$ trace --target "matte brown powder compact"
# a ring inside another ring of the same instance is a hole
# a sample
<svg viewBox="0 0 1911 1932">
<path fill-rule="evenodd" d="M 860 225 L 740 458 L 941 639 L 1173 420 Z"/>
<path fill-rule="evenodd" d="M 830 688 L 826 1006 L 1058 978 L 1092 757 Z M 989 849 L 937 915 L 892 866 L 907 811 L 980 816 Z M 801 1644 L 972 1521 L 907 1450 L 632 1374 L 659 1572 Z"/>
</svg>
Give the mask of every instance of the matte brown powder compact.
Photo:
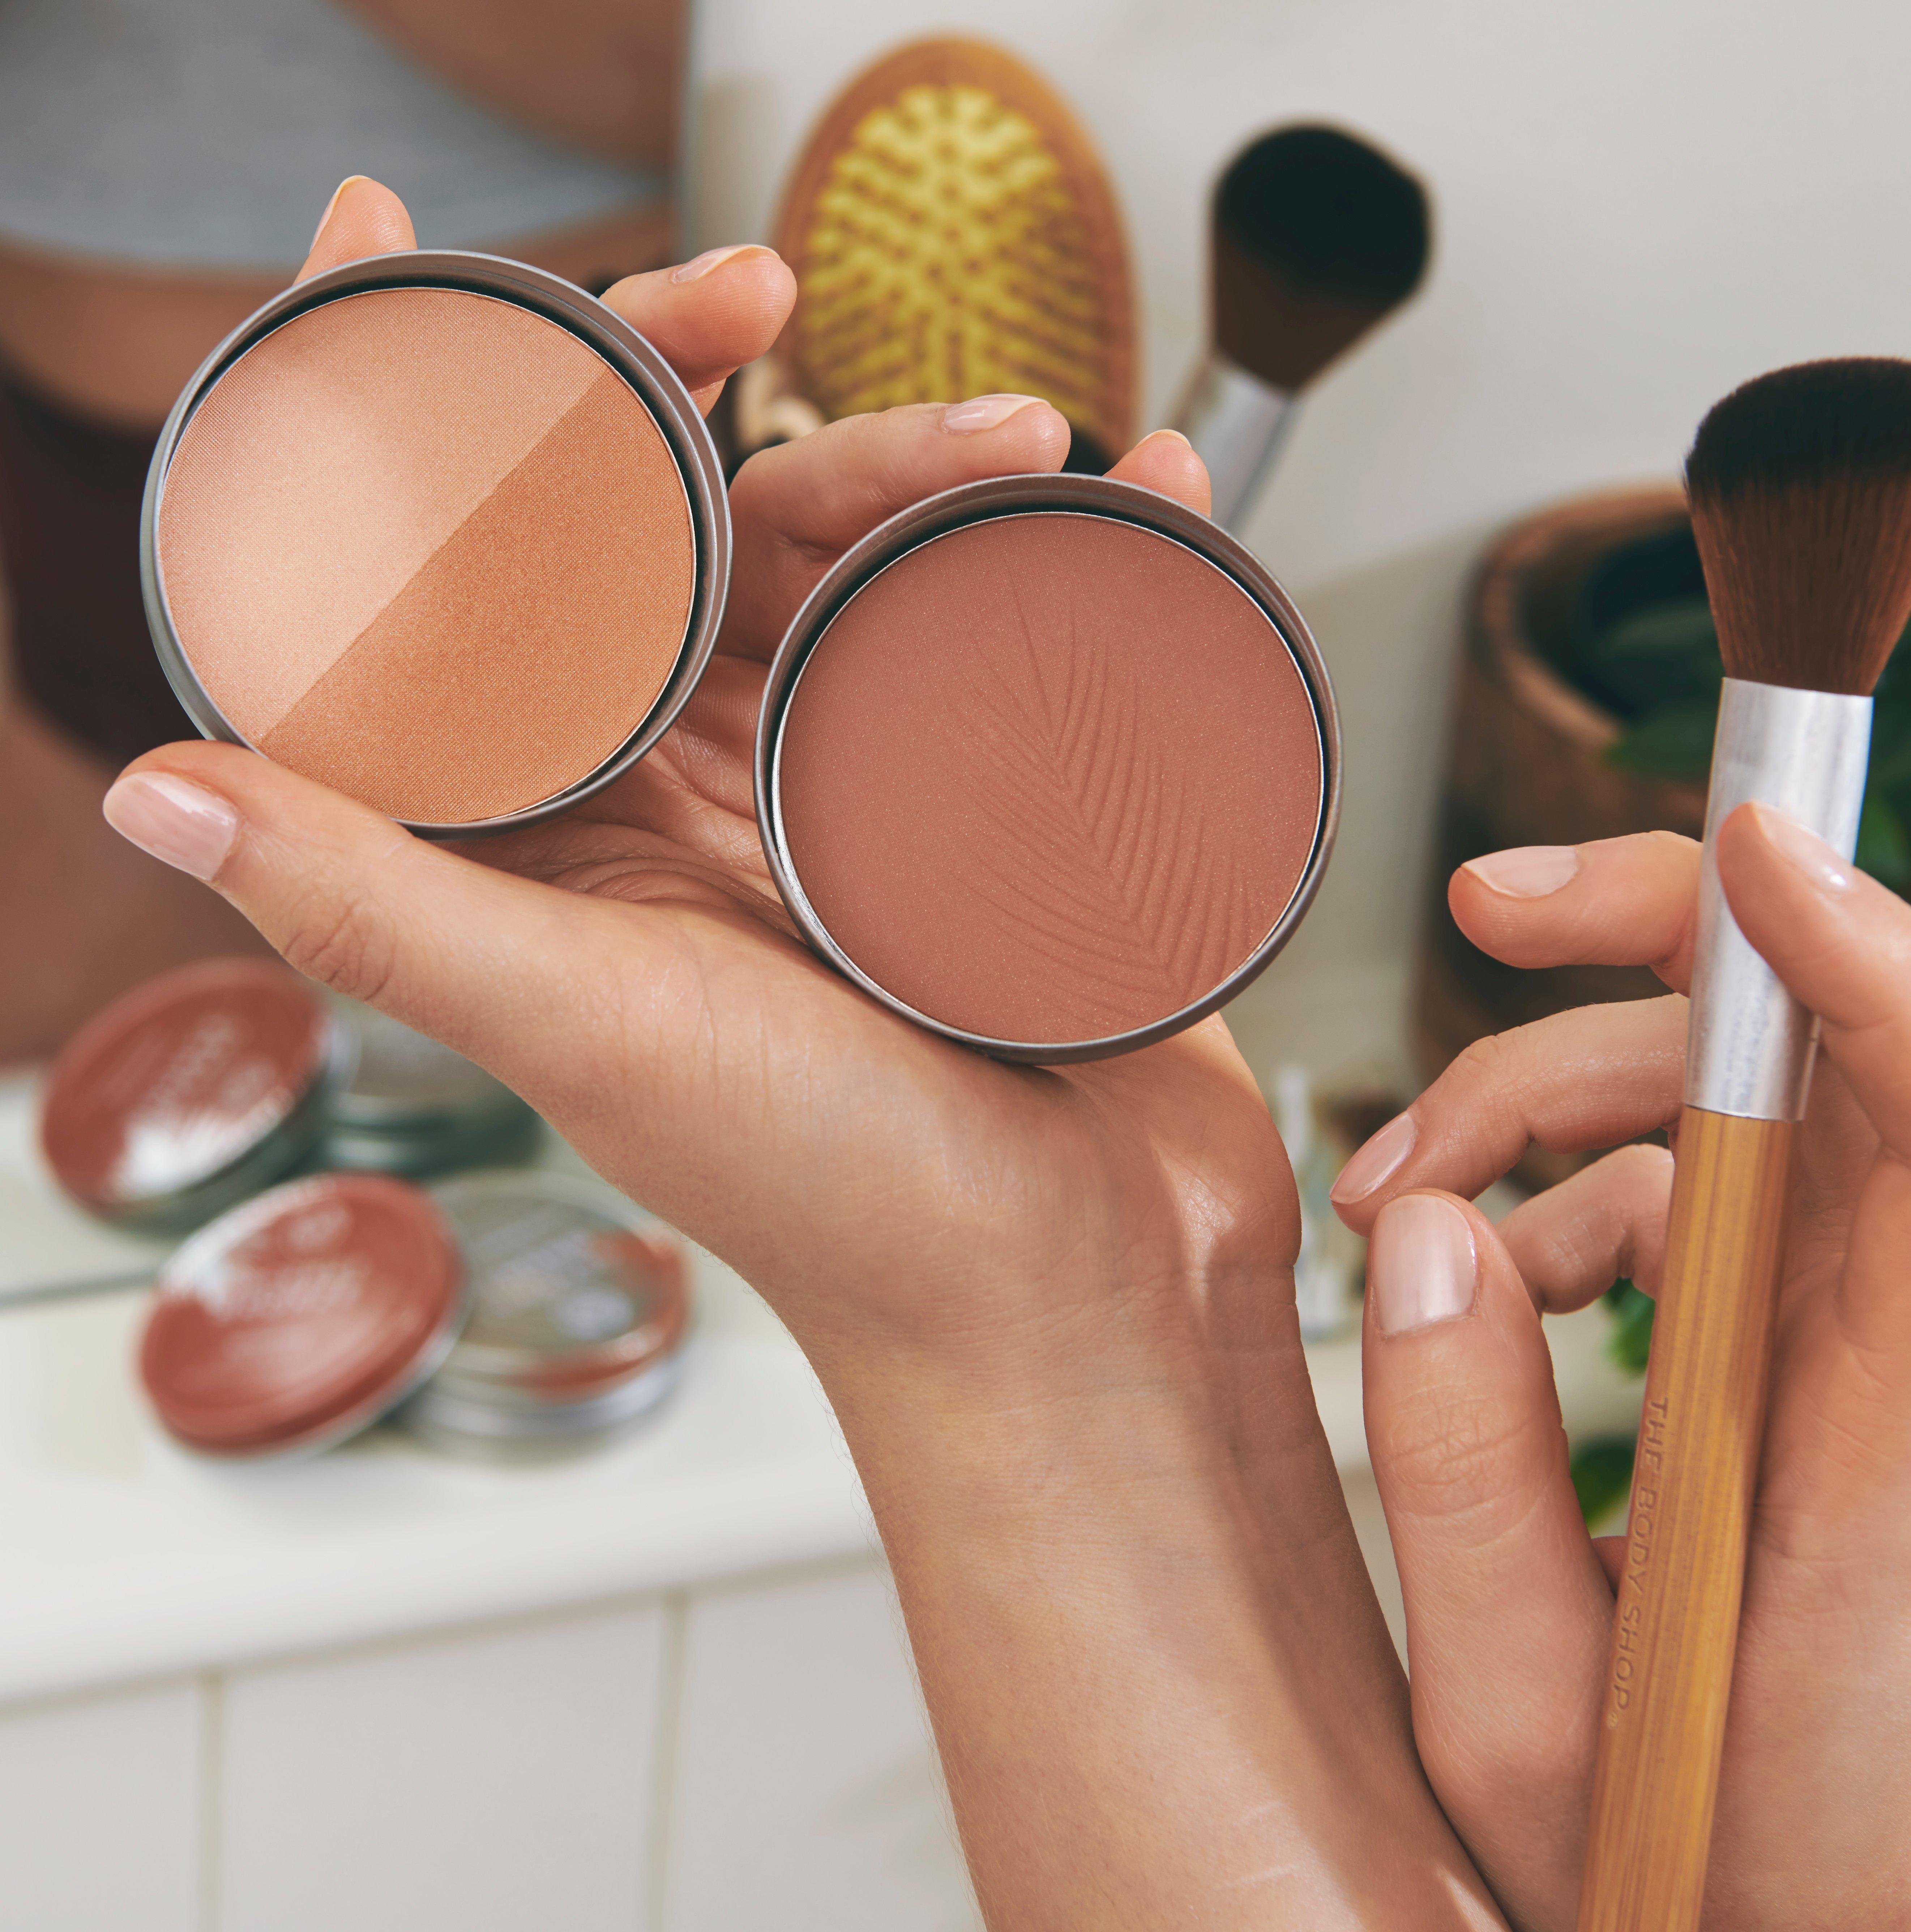
<svg viewBox="0 0 1911 1932">
<path fill-rule="evenodd" d="M 949 1039 L 1010 1060 L 1054 1064 L 1120 1054 L 1166 1038 L 1216 1010 L 1263 969 L 1293 932 L 1317 891 L 1337 824 L 1341 744 L 1326 668 L 1298 611 L 1258 559 L 1207 518 L 1155 492 L 1105 478 L 1072 475 L 989 479 L 932 496 L 884 524 L 840 560 L 800 610 L 770 669 L 756 744 L 756 810 L 773 878 L 812 947 L 884 1006 Z"/>
<path fill-rule="evenodd" d="M 657 742 L 690 696 L 713 647 L 728 586 L 730 532 L 719 463 L 698 410 L 662 356 L 614 312 L 555 275 L 488 255 L 415 250 L 344 265 L 284 292 L 239 327 L 194 376 L 161 432 L 148 479 L 141 545 L 147 614 L 166 676 L 204 735 L 244 745 L 433 837 L 517 826 L 560 812 L 610 782 Z"/>
</svg>

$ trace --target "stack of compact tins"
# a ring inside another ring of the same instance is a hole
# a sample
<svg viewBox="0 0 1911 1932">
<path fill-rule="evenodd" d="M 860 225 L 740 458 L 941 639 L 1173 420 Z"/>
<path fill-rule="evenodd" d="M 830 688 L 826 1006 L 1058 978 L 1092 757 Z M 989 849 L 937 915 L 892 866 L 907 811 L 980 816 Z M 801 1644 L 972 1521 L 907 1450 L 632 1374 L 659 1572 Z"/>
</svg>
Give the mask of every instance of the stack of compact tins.
<svg viewBox="0 0 1911 1932">
<path fill-rule="evenodd" d="M 688 1316 L 684 1250 L 674 1235 L 608 1191 L 545 1172 L 489 1168 L 425 1190 L 401 1178 L 527 1156 L 542 1131 L 535 1114 L 488 1074 L 384 1017 L 326 998 L 280 965 L 230 959 L 187 968 L 136 989 L 77 1035 L 49 1072 L 40 1124 L 43 1150 L 54 1178 L 89 1212 L 132 1228 L 194 1234 L 161 1268 L 140 1356 L 140 1378 L 156 1414 L 178 1440 L 204 1455 L 248 1459 L 314 1453 L 389 1416 L 434 1446 L 491 1460 L 545 1457 L 610 1441 L 653 1408 L 676 1384 Z"/>
</svg>

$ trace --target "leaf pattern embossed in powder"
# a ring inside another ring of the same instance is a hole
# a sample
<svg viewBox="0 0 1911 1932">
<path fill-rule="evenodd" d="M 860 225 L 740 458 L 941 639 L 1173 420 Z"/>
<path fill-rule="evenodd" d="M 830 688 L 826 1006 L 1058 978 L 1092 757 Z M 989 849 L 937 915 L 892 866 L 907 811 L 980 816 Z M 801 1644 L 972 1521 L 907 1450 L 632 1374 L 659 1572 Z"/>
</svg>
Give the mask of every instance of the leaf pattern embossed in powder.
<svg viewBox="0 0 1911 1932">
<path fill-rule="evenodd" d="M 812 656 L 791 705 L 784 743 L 782 804 L 792 856 L 810 902 L 848 955 L 879 982 L 933 1018 L 996 1039 L 1061 1043 L 1125 1031 L 1178 1010 L 1208 993 L 1256 948 L 1286 906 L 1311 850 L 1322 779 L 1312 707 L 1293 662 L 1257 607 L 1221 573 L 1167 538 L 1102 518 L 1052 514 L 1004 518 L 937 539 L 892 566 L 849 603 Z"/>
</svg>

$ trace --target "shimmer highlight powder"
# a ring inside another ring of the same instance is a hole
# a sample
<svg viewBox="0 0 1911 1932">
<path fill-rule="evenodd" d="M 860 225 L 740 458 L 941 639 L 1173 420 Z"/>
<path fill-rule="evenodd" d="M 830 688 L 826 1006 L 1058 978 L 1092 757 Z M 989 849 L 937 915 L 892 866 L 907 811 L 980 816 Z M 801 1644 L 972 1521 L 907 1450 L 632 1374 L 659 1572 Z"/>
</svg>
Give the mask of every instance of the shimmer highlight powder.
<svg viewBox="0 0 1911 1932">
<path fill-rule="evenodd" d="M 799 922 L 879 994 L 941 1030 L 1019 1058 L 1074 1058 L 1140 1044 L 1199 1016 L 1270 957 L 1312 891 L 1331 828 L 1330 702 L 1311 641 L 1271 580 L 1210 524 L 1127 486 L 1075 478 L 1020 479 L 947 494 L 991 514 L 911 512 L 869 540 L 869 554 L 800 620 L 773 675 L 759 772 L 774 785 L 766 843 Z M 998 505 L 1046 482 L 1064 500 L 1012 513 Z"/>
<path fill-rule="evenodd" d="M 654 717 L 682 667 L 700 611 L 699 527 L 717 519 L 702 465 L 683 456 L 685 398 L 608 351 L 641 340 L 578 290 L 533 307 L 516 286 L 360 284 L 370 269 L 460 258 L 410 256 L 357 265 L 292 292 L 247 326 L 196 382 L 160 443 L 149 500 L 149 601 L 169 672 L 202 728 L 248 743 L 277 761 L 420 828 L 459 828 L 534 812 L 614 764 Z"/>
</svg>

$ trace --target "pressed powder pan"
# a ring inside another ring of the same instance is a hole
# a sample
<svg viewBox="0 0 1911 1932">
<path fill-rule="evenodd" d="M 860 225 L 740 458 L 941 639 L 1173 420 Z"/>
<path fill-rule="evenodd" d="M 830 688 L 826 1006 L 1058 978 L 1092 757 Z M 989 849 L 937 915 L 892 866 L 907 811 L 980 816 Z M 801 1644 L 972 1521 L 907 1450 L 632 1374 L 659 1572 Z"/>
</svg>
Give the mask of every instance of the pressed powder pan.
<svg viewBox="0 0 1911 1932">
<path fill-rule="evenodd" d="M 1168 1036 L 1215 1010 L 1259 972 L 1291 935 L 1318 889 L 1336 824 L 1341 754 L 1325 668 L 1299 614 L 1258 560 L 1206 518 L 1156 493 L 1098 478 L 1042 476 L 986 481 L 931 497 L 879 528 L 838 563 L 800 611 L 771 668 L 759 724 L 755 770 L 759 824 L 772 874 L 800 930 L 821 955 L 886 1006 L 947 1037 L 1006 1058 L 1054 1064 L 1124 1052 Z"/>
<path fill-rule="evenodd" d="M 720 467 L 700 413 L 663 358 L 609 308 L 552 274 L 489 256 L 415 250 L 345 265 L 283 292 L 236 331 L 193 378 L 161 433 L 149 474 L 141 536 L 146 608 L 162 664 L 183 706 L 205 735 L 242 744 L 376 808 L 425 836 L 467 836 L 547 818 L 605 785 L 656 743 L 688 700 L 712 650 L 727 589 L 730 535 Z"/>
</svg>

